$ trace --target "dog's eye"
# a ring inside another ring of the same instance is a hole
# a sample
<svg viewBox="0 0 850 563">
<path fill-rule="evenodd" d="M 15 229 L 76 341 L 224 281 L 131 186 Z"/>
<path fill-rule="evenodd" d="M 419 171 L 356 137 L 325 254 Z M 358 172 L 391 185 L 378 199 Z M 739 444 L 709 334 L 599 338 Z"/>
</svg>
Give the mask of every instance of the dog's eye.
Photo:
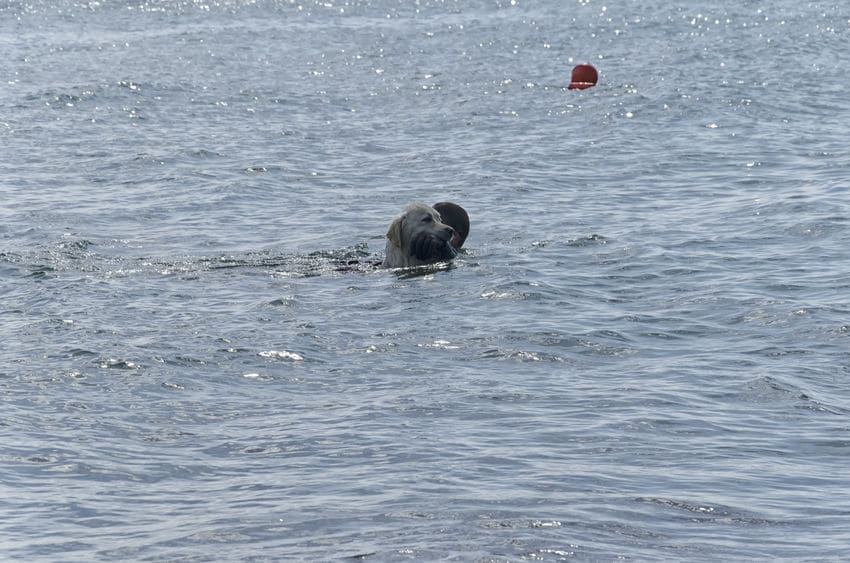
<svg viewBox="0 0 850 563">
<path fill-rule="evenodd" d="M 422 220 L 423 223 L 427 223 L 432 222 L 433 218 L 429 215 L 427 215 L 423 217 Z"/>
</svg>

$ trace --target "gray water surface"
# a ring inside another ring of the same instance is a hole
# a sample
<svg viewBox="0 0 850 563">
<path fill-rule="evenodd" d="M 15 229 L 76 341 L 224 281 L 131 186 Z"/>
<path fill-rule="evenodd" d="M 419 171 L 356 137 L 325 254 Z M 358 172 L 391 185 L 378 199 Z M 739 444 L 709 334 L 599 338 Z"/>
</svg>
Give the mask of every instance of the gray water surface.
<svg viewBox="0 0 850 563">
<path fill-rule="evenodd" d="M 850 281 L 848 14 L 842 2 L 470 1 L 82 1 L 0 3 L 0 399 L 0 556 L 15 560 L 455 560 L 462 561 L 840 559 L 850 550 Z M 378 270 L 388 223 L 408 202 L 456 201 L 471 213 L 472 233 L 455 263 L 413 272 Z M 572 66 L 590 61 L 601 71 L 598 87 L 567 91 Z"/>
</svg>

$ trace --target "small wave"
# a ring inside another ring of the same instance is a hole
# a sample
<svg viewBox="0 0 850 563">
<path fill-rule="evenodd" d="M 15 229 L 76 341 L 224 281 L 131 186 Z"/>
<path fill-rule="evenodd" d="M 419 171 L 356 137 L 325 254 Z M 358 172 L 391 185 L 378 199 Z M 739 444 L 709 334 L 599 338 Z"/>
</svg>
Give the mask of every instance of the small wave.
<svg viewBox="0 0 850 563">
<path fill-rule="evenodd" d="M 807 410 L 811 410 L 843 415 L 850 413 L 850 409 L 830 404 L 826 401 L 814 397 L 813 393 L 805 390 L 801 387 L 779 379 L 773 376 L 761 376 L 747 382 L 740 394 L 743 400 L 748 402 L 765 403 L 773 403 L 778 402 L 787 403 L 796 408 Z"/>
<path fill-rule="evenodd" d="M 548 362 L 561 363 L 567 361 L 563 358 L 554 354 L 533 351 L 504 349 L 489 349 L 482 352 L 479 357 L 485 359 L 510 360 L 522 362 Z"/>
<path fill-rule="evenodd" d="M 568 240 L 566 245 L 572 247 L 584 247 L 608 244 L 609 240 L 608 238 L 597 234 L 590 234 L 590 235 L 576 239 Z"/>
<path fill-rule="evenodd" d="M 303 356 L 297 353 L 284 350 L 271 350 L 267 351 L 262 351 L 257 354 L 260 356 L 266 358 L 288 360 L 296 361 L 300 361 L 305 360 Z"/>
<path fill-rule="evenodd" d="M 134 361 L 118 358 L 100 358 L 96 363 L 100 368 L 104 369 L 127 370 L 137 370 L 141 368 L 141 365 Z"/>
<path fill-rule="evenodd" d="M 353 272 L 367 273 L 375 271 L 380 264 L 380 258 L 369 252 L 365 243 L 339 249 L 302 254 L 284 254 L 271 251 L 250 252 L 242 254 L 225 254 L 217 256 L 153 257 L 132 257 L 108 255 L 97 252 L 98 243 L 88 239 L 63 237 L 60 241 L 25 254 L 10 252 L 0 253 L 0 263 L 14 264 L 27 275 L 36 278 L 45 278 L 58 273 L 71 272 L 86 272 L 107 278 L 149 274 L 186 276 L 193 279 L 204 272 L 233 269 L 271 270 L 276 275 L 291 277 L 311 277 L 320 275 Z"/>
<path fill-rule="evenodd" d="M 544 300 L 558 295 L 559 293 L 554 287 L 544 282 L 536 281 L 513 281 L 486 289 L 480 293 L 480 298 L 489 300 L 496 299 L 521 300 L 527 300 L 531 301 Z"/>
<path fill-rule="evenodd" d="M 785 522 L 762 517 L 726 506 L 714 504 L 683 501 L 661 497 L 635 497 L 634 502 L 642 504 L 647 504 L 687 513 L 689 519 L 705 522 L 731 522 L 748 525 L 759 526 L 773 526 L 784 525 Z"/>
</svg>

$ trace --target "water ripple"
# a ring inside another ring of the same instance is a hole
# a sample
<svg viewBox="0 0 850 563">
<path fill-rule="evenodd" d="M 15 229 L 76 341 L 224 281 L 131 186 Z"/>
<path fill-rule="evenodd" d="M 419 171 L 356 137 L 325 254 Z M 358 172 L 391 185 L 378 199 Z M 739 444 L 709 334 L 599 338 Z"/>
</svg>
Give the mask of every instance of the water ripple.
<svg viewBox="0 0 850 563">
<path fill-rule="evenodd" d="M 246 1 L 36 2 L 0 2 L 2 61 L 3 204 L 0 208 L 0 395 L 4 400 L 2 467 L 8 516 L 0 524 L 10 559 L 566 560 L 841 560 L 850 541 L 846 524 L 848 325 L 847 95 L 847 16 L 835 7 L 779 0 L 757 6 L 724 0 L 708 8 L 657 3 L 538 2 Z M 388 223 L 405 203 L 461 202 L 473 224 L 461 255 L 450 264 L 395 271 L 379 269 Z M 600 69 L 600 84 L 582 92 L 568 89 L 570 68 L 589 61 Z"/>
</svg>

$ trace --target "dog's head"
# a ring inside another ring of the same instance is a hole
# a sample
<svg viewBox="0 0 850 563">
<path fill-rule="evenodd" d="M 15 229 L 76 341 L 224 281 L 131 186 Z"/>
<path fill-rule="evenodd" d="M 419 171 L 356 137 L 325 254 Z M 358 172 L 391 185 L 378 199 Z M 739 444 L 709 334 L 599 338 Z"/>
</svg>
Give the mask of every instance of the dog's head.
<svg viewBox="0 0 850 563">
<path fill-rule="evenodd" d="M 439 213 L 432 207 L 422 204 L 412 204 L 405 208 L 401 215 L 392 222 L 386 235 L 390 242 L 409 256 L 414 257 L 423 263 L 429 263 L 453 258 L 456 254 L 450 243 L 455 233 L 453 228 L 443 223 Z"/>
</svg>

